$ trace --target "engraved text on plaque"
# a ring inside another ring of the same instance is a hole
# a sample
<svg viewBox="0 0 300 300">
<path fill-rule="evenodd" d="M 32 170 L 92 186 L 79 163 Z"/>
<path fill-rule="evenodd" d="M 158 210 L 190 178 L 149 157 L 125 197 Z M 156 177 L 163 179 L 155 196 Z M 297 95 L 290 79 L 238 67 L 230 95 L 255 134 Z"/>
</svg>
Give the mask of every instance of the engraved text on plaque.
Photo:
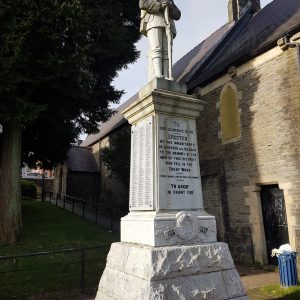
<svg viewBox="0 0 300 300">
<path fill-rule="evenodd" d="M 153 124 L 152 115 L 136 125 L 132 125 L 131 144 L 131 157 L 130 180 L 130 210 L 153 210 L 153 150 L 152 146 L 153 134 Z"/>
<path fill-rule="evenodd" d="M 158 125 L 158 150 L 159 172 L 159 185 L 160 209 L 198 209 L 203 207 L 200 172 L 195 120 L 168 116 L 160 115 Z"/>
</svg>

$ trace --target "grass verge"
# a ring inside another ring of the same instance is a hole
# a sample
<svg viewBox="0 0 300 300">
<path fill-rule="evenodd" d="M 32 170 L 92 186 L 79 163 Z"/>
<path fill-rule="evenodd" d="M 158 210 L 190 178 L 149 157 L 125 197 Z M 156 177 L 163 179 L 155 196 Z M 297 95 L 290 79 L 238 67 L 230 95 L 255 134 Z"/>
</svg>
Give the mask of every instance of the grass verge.
<svg viewBox="0 0 300 300">
<path fill-rule="evenodd" d="M 105 259 L 111 243 L 117 240 L 116 236 L 106 230 L 101 228 L 50 204 L 31 201 L 22 201 L 23 225 L 23 235 L 15 246 L 0 246 L 0 256 L 16 256 L 31 253 L 56 251 L 64 249 L 90 247 L 107 245 L 98 249 L 93 249 L 83 252 L 82 251 L 76 252 L 60 253 L 42 256 L 23 257 L 14 259 L 0 259 L 0 299 L 16 299 L 20 298 L 25 299 L 26 297 L 59 291 L 72 290 L 83 288 L 95 288 L 98 282 L 105 265 Z"/>
<path fill-rule="evenodd" d="M 281 288 L 280 285 L 268 285 L 270 286 L 266 286 L 260 289 L 260 292 L 265 295 L 272 296 L 280 299 L 293 300 L 299 300 L 300 298 L 300 286 L 296 286 L 287 288 Z"/>
</svg>

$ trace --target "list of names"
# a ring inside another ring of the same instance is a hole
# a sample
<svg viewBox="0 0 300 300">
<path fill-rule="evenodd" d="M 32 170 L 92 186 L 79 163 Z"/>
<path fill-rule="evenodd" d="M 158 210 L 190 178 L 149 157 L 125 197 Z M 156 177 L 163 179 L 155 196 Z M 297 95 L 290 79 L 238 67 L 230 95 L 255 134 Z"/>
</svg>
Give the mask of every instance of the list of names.
<svg viewBox="0 0 300 300">
<path fill-rule="evenodd" d="M 130 173 L 130 210 L 153 210 L 153 178 L 152 174 L 153 170 L 153 157 L 152 142 L 153 126 L 152 117 L 150 117 L 145 120 L 134 126 L 132 126 L 131 143 L 131 164 Z"/>
</svg>

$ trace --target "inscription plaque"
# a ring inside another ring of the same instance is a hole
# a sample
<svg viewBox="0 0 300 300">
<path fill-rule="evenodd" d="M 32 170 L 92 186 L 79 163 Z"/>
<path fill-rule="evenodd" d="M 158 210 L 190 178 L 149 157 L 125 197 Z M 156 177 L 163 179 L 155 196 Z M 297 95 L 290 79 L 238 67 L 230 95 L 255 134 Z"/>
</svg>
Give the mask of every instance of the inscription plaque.
<svg viewBox="0 0 300 300">
<path fill-rule="evenodd" d="M 131 142 L 131 156 L 130 179 L 130 210 L 153 210 L 153 146 L 152 148 L 153 140 L 153 117 L 151 116 L 136 125 L 132 125 Z"/>
<path fill-rule="evenodd" d="M 199 162 L 195 120 L 168 116 L 164 115 L 159 115 L 158 128 L 158 150 L 159 172 L 159 199 L 160 197 L 159 209 L 198 209 L 203 208 L 203 202 Z"/>
</svg>

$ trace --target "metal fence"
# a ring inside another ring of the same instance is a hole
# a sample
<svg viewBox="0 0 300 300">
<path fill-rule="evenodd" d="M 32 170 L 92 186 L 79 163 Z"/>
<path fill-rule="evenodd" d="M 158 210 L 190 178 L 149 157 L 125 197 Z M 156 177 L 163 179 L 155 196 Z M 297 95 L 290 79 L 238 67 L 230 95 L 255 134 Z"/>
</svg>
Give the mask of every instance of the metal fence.
<svg viewBox="0 0 300 300">
<path fill-rule="evenodd" d="M 91 293 L 95 295 L 100 278 L 105 266 L 106 257 L 109 249 L 109 245 L 100 245 L 102 246 L 74 249 L 69 249 L 57 251 L 34 253 L 12 256 L 0 256 L 0 300 L 11 299 L 60 299 L 61 294 L 68 291 L 76 291 L 79 293 Z M 56 297 L 52 296 L 56 293 L 58 293 Z"/>
<path fill-rule="evenodd" d="M 58 193 L 54 193 L 51 191 L 45 191 L 45 195 L 43 199 L 55 205 L 82 217 L 98 225 L 100 225 L 114 232 L 119 233 L 120 231 L 120 219 L 128 213 L 118 209 L 93 202 Z"/>
</svg>

